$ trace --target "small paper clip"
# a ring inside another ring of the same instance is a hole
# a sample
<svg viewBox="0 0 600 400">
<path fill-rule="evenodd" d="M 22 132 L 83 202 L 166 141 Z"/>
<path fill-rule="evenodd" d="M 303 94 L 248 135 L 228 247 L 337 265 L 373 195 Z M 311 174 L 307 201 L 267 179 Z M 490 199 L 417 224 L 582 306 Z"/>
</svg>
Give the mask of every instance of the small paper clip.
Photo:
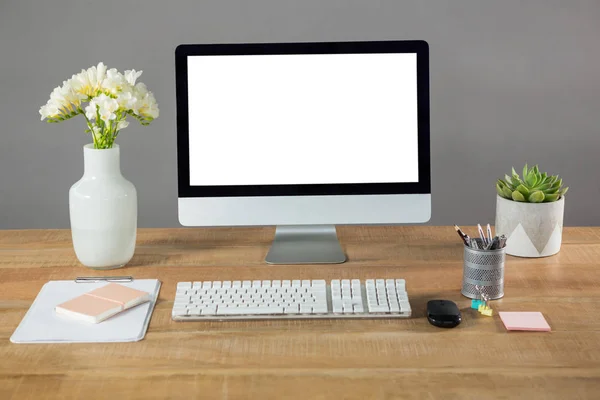
<svg viewBox="0 0 600 400">
<path fill-rule="evenodd" d="M 478 310 L 482 314 L 488 316 L 493 316 L 493 311 L 489 304 L 489 298 L 481 286 L 477 285 L 475 287 L 479 294 L 482 300 L 472 300 L 472 304 L 471 307 Z"/>
</svg>

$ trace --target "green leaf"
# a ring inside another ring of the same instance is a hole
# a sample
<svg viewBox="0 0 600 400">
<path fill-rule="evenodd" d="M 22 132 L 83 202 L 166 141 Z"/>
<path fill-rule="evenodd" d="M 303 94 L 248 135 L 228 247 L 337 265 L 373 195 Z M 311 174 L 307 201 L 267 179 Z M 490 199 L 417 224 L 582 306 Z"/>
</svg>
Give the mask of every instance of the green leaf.
<svg viewBox="0 0 600 400">
<path fill-rule="evenodd" d="M 553 194 L 558 192 L 558 188 L 549 188 L 547 189 L 541 191 L 543 191 L 545 195 Z"/>
<path fill-rule="evenodd" d="M 517 177 L 517 178 L 519 177 L 514 168 L 513 166 L 512 168 L 512 175 L 513 177 Z"/>
<path fill-rule="evenodd" d="M 515 189 L 516 189 L 516 187 L 523 184 L 523 181 L 517 177 L 514 177 L 513 175 L 511 182 L 512 188 Z"/>
<path fill-rule="evenodd" d="M 506 197 L 504 193 L 503 188 L 498 182 L 496 185 L 496 189 L 499 196 L 504 198 Z"/>
<path fill-rule="evenodd" d="M 529 197 L 529 202 L 534 203 L 540 203 L 544 201 L 545 196 L 543 192 L 539 191 L 535 191 L 531 193 Z"/>
<path fill-rule="evenodd" d="M 503 189 L 504 197 L 508 199 L 512 199 L 512 190 L 505 186 Z"/>
<path fill-rule="evenodd" d="M 554 188 L 560 188 L 562 185 L 562 179 L 559 179 L 553 183 L 551 187 Z"/>
<path fill-rule="evenodd" d="M 552 194 L 545 194 L 544 201 L 545 202 L 553 202 L 558 200 L 559 198 L 559 193 L 556 193 Z"/>
<path fill-rule="evenodd" d="M 515 189 L 523 195 L 525 200 L 527 200 L 529 196 L 530 192 L 524 185 L 520 185 Z"/>
<path fill-rule="evenodd" d="M 512 180 L 513 178 L 507 175 L 505 175 L 505 180 L 506 186 L 511 187 L 513 185 Z M 515 187 L 517 186 L 516 184 Z"/>
<path fill-rule="evenodd" d="M 535 174 L 537 175 L 540 174 L 538 165 L 535 165 L 533 169 Z"/>
<path fill-rule="evenodd" d="M 565 195 L 567 192 L 569 188 L 570 187 L 566 187 L 559 192 L 561 197 Z"/>
<path fill-rule="evenodd" d="M 523 175 L 521 176 L 526 177 L 528 173 L 528 167 L 527 163 L 526 163 L 523 169 Z"/>
<path fill-rule="evenodd" d="M 520 202 L 524 202 L 525 200 L 524 196 L 518 191 L 513 191 L 511 195 L 513 200 L 516 201 Z"/>
<path fill-rule="evenodd" d="M 542 177 L 542 182 L 545 182 L 546 181 L 548 177 L 546 172 L 545 172 L 541 175 Z"/>
<path fill-rule="evenodd" d="M 529 187 L 535 187 L 535 186 L 537 182 L 536 174 L 535 174 L 534 170 L 530 170 L 525 180 L 525 181 Z"/>
<path fill-rule="evenodd" d="M 544 191 L 550 189 L 552 185 L 550 184 L 539 184 L 534 188 L 537 190 Z"/>
</svg>

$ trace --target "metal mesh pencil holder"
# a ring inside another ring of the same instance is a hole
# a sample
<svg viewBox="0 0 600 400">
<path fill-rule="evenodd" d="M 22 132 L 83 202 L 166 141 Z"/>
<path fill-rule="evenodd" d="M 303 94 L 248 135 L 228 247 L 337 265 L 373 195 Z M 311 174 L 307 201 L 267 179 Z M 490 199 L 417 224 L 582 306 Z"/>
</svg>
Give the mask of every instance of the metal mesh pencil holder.
<svg viewBox="0 0 600 400">
<path fill-rule="evenodd" d="M 505 249 L 487 250 L 475 249 L 465 246 L 464 251 L 463 277 L 461 293 L 465 296 L 472 299 L 477 299 L 481 297 L 480 292 L 476 287 L 477 286 L 488 295 L 490 299 L 498 299 L 504 296 L 504 279 Z"/>
</svg>

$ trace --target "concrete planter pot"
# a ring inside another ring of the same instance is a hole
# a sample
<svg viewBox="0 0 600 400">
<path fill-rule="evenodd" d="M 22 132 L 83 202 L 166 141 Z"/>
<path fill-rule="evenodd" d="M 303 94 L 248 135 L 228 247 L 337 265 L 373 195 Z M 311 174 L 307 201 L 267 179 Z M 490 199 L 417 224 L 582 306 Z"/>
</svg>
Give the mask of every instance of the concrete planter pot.
<svg viewBox="0 0 600 400">
<path fill-rule="evenodd" d="M 497 196 L 496 217 L 496 235 L 504 234 L 508 237 L 506 249 L 506 253 L 514 256 L 525 257 L 542 257 L 554 255 L 559 252 L 561 247 L 565 197 L 555 202 L 543 203 L 529 203 L 513 201 Z"/>
</svg>

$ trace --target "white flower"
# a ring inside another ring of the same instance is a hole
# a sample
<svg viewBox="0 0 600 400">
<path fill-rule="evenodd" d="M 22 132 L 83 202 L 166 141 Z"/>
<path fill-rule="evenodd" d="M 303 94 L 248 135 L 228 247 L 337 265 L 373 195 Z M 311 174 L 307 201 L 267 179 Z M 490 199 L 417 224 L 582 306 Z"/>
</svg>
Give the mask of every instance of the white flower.
<svg viewBox="0 0 600 400">
<path fill-rule="evenodd" d="M 54 117 L 58 116 L 61 112 L 58 106 L 54 101 L 50 100 L 49 100 L 46 105 L 45 105 L 41 107 L 39 112 L 41 116 L 41 120 L 43 120 L 50 117 Z"/>
<path fill-rule="evenodd" d="M 96 81 L 98 84 L 99 85 L 104 80 L 107 68 L 106 67 L 102 62 L 100 62 L 97 67 L 96 70 L 97 75 L 96 76 Z"/>
<path fill-rule="evenodd" d="M 75 92 L 86 97 L 92 97 L 96 95 L 101 88 L 101 85 L 105 78 L 106 74 L 106 66 L 101 62 L 96 66 L 92 66 L 86 70 L 82 70 L 79 74 L 73 75 L 70 81 L 70 84 Z"/>
<path fill-rule="evenodd" d="M 104 63 L 100 62 L 96 67 L 90 67 L 87 71 L 88 78 L 91 85 L 97 89 L 101 89 L 101 85 L 105 78 L 107 69 Z"/>
<path fill-rule="evenodd" d="M 140 104 L 138 112 L 140 116 L 146 117 L 150 117 L 154 119 L 159 116 L 159 111 L 158 106 L 153 94 L 149 92 L 143 97 L 145 98 L 140 99 Z"/>
<path fill-rule="evenodd" d="M 50 99 L 45 106 L 40 109 L 40 113 L 42 117 L 42 120 L 49 117 L 58 117 L 64 114 L 70 114 L 80 109 L 81 101 L 85 98 L 73 90 L 70 81 L 65 81 L 62 86 L 56 87 L 50 95 Z"/>
<path fill-rule="evenodd" d="M 143 98 L 148 92 L 148 90 L 145 84 L 141 82 L 135 85 L 133 89 L 135 96 L 139 99 Z"/>
<path fill-rule="evenodd" d="M 127 127 L 128 127 L 129 123 L 128 121 L 122 120 L 123 121 L 119 121 L 117 125 L 116 130 L 119 131 Z"/>
<path fill-rule="evenodd" d="M 123 75 L 113 68 L 107 71 L 106 76 L 101 83 L 101 89 L 106 92 L 116 95 L 122 91 L 124 85 L 128 85 Z"/>
<path fill-rule="evenodd" d="M 95 120 L 96 116 L 97 108 L 96 103 L 92 102 L 90 102 L 88 106 L 85 107 L 85 114 L 88 120 L 89 118 L 90 122 L 91 120 Z"/>
<path fill-rule="evenodd" d="M 124 91 L 118 95 L 117 100 L 120 108 L 124 110 L 131 110 L 137 114 L 138 112 L 138 100 L 132 91 L 128 90 L 129 91 Z"/>
<path fill-rule="evenodd" d="M 130 70 L 126 70 L 124 75 L 126 80 L 129 84 L 133 86 L 138 78 L 142 75 L 143 71 Z"/>
<path fill-rule="evenodd" d="M 138 111 L 136 114 L 146 117 L 157 118 L 159 115 L 159 111 L 157 103 L 153 93 L 148 91 L 146 86 L 142 83 L 135 84 L 135 96 L 138 100 Z"/>
<path fill-rule="evenodd" d="M 87 107 L 85 108 L 86 116 L 89 120 L 96 120 L 96 114 L 98 113 L 100 117 L 105 123 L 110 123 L 108 122 L 117 118 L 115 112 L 119 109 L 119 105 L 116 99 L 114 99 L 104 94 L 100 94 L 100 95 L 92 99 Z"/>
<path fill-rule="evenodd" d="M 107 124 L 112 120 L 116 119 L 116 114 L 110 112 L 106 110 L 101 110 L 100 113 L 100 118 Z"/>
<path fill-rule="evenodd" d="M 98 111 L 102 120 L 106 123 L 117 118 L 115 113 L 119 107 L 117 100 L 110 97 L 104 94 L 102 94 L 91 100 L 99 106 Z"/>
</svg>

